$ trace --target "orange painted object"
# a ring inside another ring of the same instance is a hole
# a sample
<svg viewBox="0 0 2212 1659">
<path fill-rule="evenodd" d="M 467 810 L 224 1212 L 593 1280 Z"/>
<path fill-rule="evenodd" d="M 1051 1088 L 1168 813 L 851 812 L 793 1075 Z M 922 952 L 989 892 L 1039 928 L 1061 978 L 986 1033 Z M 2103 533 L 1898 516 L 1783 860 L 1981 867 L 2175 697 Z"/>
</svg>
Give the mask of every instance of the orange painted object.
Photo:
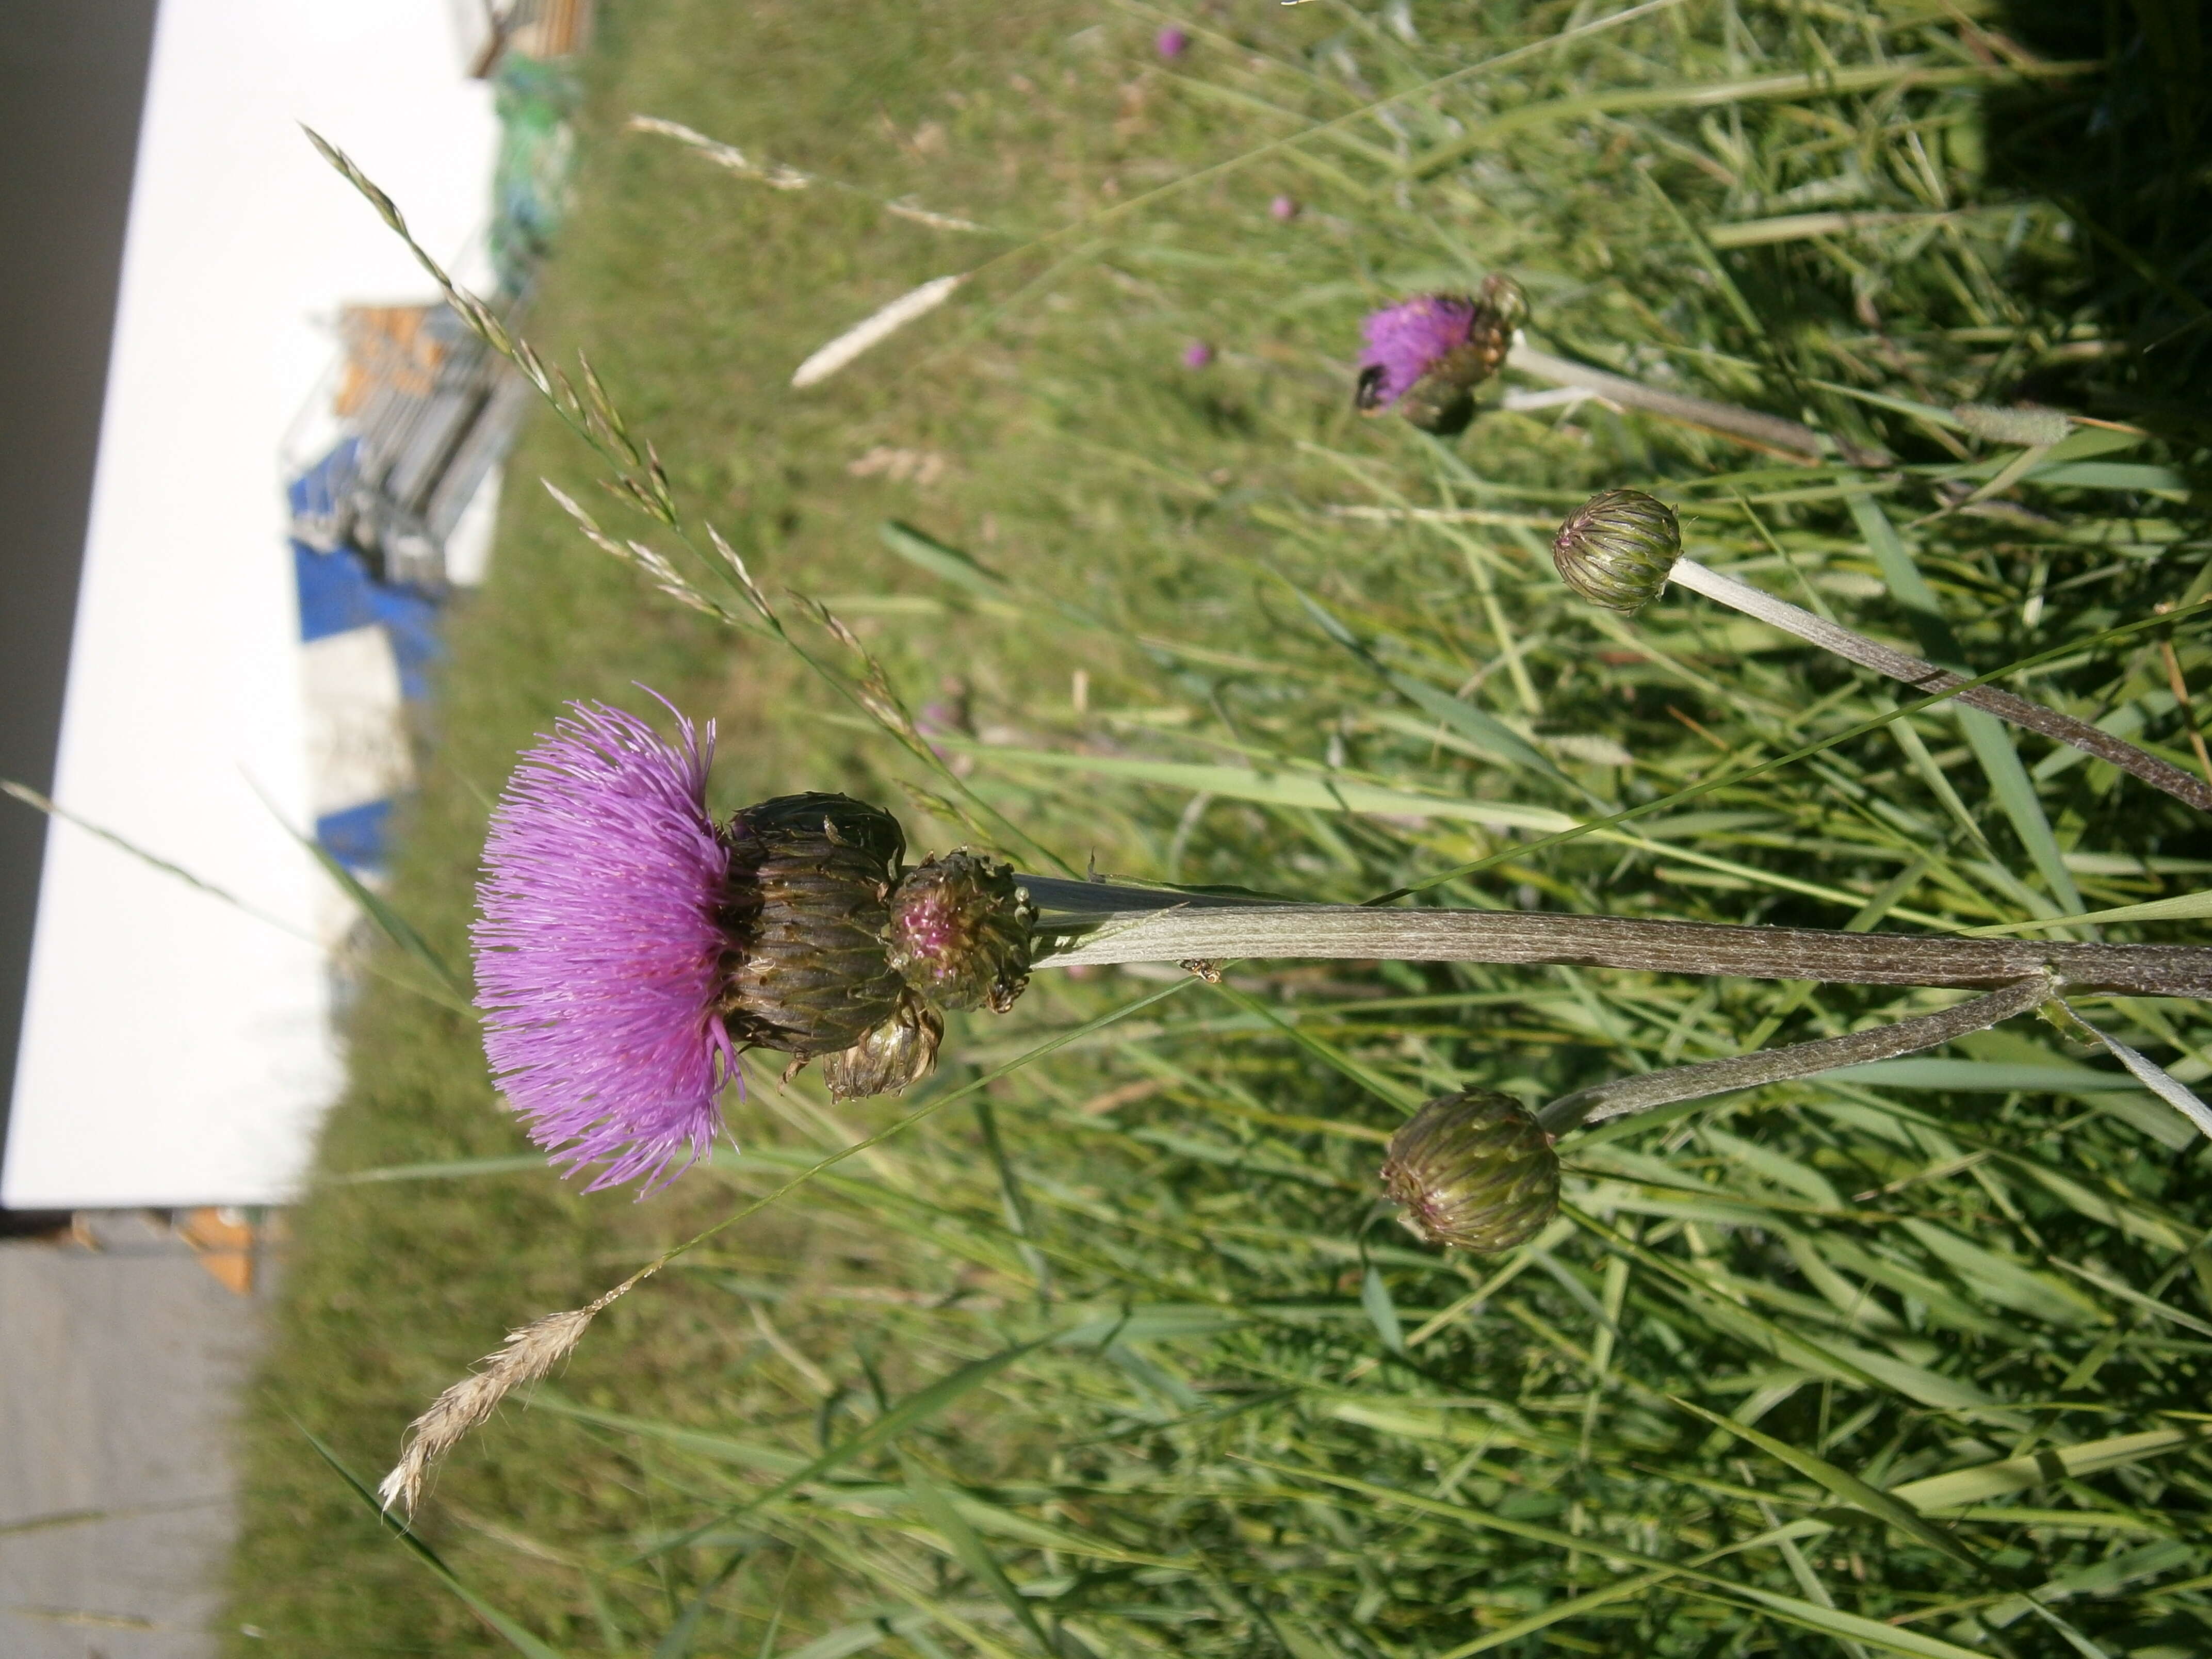
<svg viewBox="0 0 2212 1659">
<path fill-rule="evenodd" d="M 176 1234 L 191 1246 L 200 1266 L 226 1288 L 240 1296 L 251 1296 L 254 1288 L 258 1231 L 240 1210 L 228 1206 L 208 1206 L 178 1212 L 172 1224 Z"/>
</svg>

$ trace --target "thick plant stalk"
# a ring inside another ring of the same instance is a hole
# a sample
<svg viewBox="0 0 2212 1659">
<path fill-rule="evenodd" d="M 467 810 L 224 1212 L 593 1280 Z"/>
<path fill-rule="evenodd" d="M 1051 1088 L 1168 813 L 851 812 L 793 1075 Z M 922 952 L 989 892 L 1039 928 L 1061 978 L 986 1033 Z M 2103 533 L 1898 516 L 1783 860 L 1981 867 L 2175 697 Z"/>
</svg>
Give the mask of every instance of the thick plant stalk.
<svg viewBox="0 0 2212 1659">
<path fill-rule="evenodd" d="M 1965 678 L 1917 658 L 1890 648 L 1685 556 L 1674 562 L 1668 580 L 1766 623 L 1843 658 L 1901 682 L 1926 696 L 1966 684 Z M 2200 811 L 2212 812 L 2212 787 L 2142 749 L 2095 726 L 1990 685 L 1961 690 L 1955 700 L 2104 760 Z"/>
<path fill-rule="evenodd" d="M 1536 1114 L 1539 1125 L 1555 1137 L 1577 1126 L 1652 1109 L 1658 1107 L 1924 1051 L 2030 1010 L 2054 995 L 2056 988 L 2049 974 L 2038 974 L 1979 998 L 1877 1029 L 1637 1075 L 1607 1082 L 1559 1097 Z"/>
<path fill-rule="evenodd" d="M 1280 957 L 1463 961 L 1503 965 L 1562 964 L 1705 975 L 1993 990 L 2047 972 L 2057 988 L 2075 992 L 2212 999 L 2212 947 L 1952 938 L 1546 914 L 1271 903 L 1028 876 L 1020 880 L 1045 915 L 1036 927 L 1036 966 Z"/>
<path fill-rule="evenodd" d="M 1586 389 L 1621 407 L 1634 409 L 1723 434 L 1752 447 L 1804 465 L 1820 460 L 1825 445 L 1820 434 L 1800 422 L 1711 399 L 1668 392 L 1516 342 L 1503 367 L 1550 383 Z"/>
</svg>

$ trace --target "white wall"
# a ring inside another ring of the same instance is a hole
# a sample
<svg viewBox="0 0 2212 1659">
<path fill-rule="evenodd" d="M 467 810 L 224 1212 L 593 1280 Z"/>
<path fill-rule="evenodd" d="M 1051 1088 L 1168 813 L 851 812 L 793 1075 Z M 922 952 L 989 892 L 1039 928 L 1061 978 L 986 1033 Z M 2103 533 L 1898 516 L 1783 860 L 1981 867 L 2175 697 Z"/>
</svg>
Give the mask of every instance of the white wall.
<svg viewBox="0 0 2212 1659">
<path fill-rule="evenodd" d="M 156 24 L 58 760 L 58 801 L 229 890 L 297 931 L 243 915 L 63 823 L 50 830 L 0 1196 L 15 1209 L 280 1201 L 293 1190 L 337 1077 L 315 927 L 319 874 L 255 791 L 298 826 L 311 817 L 300 652 L 276 455 L 289 427 L 330 363 L 338 304 L 428 297 L 430 284 L 364 203 L 319 159 L 297 128 L 304 121 L 351 153 L 401 205 L 420 240 L 441 258 L 461 253 L 487 216 L 496 132 L 488 87 L 465 81 L 445 0 L 163 0 Z"/>
</svg>

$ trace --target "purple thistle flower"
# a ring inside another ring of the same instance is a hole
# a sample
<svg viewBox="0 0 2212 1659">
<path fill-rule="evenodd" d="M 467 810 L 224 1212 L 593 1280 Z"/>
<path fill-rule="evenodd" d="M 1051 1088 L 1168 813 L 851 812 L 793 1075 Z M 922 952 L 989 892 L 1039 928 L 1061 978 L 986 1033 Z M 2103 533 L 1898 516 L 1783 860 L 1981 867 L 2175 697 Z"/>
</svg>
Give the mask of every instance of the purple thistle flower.
<svg viewBox="0 0 2212 1659">
<path fill-rule="evenodd" d="M 720 1083 L 735 1074 L 735 1050 L 718 1012 L 727 940 L 718 919 L 732 854 L 704 807 L 714 735 L 677 714 L 679 741 L 670 744 L 637 717 L 605 705 L 570 704 L 550 736 L 524 754 L 492 817 L 472 937 L 485 1051 L 495 1077 L 534 1139 L 567 1173 L 604 1162 L 586 1191 L 645 1178 L 649 1191 L 708 1152 L 718 1124 Z"/>
<path fill-rule="evenodd" d="M 1269 210 L 1271 216 L 1279 222 L 1286 222 L 1297 217 L 1301 207 L 1296 199 L 1286 194 L 1279 194 L 1271 200 Z"/>
<path fill-rule="evenodd" d="M 1383 408 L 1397 401 L 1441 358 L 1469 341 L 1479 310 L 1474 301 L 1462 296 L 1425 294 L 1370 313 L 1362 325 L 1367 345 L 1360 359 L 1361 381 L 1371 408 Z"/>
<path fill-rule="evenodd" d="M 1179 27 L 1170 25 L 1158 31 L 1154 42 L 1157 53 L 1164 60 L 1171 62 L 1182 58 L 1190 45 L 1190 36 Z"/>
<path fill-rule="evenodd" d="M 1193 369 L 1201 369 L 1210 366 L 1215 356 L 1214 348 L 1208 343 L 1202 341 L 1193 341 L 1183 352 L 1182 360 L 1185 366 Z"/>
</svg>

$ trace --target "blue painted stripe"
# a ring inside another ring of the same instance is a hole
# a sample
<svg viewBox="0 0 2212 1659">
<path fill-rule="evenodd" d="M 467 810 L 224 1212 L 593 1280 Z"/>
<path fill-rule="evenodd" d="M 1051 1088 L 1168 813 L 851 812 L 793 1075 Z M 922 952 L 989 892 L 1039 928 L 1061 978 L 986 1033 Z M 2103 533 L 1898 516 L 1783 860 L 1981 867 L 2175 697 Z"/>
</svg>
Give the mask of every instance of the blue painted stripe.
<svg viewBox="0 0 2212 1659">
<path fill-rule="evenodd" d="M 356 473 L 360 444 L 357 438 L 349 437 L 340 441 L 331 452 L 294 479 L 288 488 L 289 502 L 294 515 L 325 519 L 333 516 Z"/>
<path fill-rule="evenodd" d="M 348 547 L 324 554 L 295 539 L 292 543 L 303 643 L 369 625 L 383 625 L 390 637 L 401 679 L 402 696 L 411 702 L 428 696 L 430 669 L 442 654 L 438 605 L 421 594 L 375 583 L 360 554 Z"/>
<path fill-rule="evenodd" d="M 385 861 L 389 820 L 393 803 L 387 798 L 322 816 L 315 821 L 316 840 L 348 869 L 357 874 L 380 868 Z"/>
</svg>

